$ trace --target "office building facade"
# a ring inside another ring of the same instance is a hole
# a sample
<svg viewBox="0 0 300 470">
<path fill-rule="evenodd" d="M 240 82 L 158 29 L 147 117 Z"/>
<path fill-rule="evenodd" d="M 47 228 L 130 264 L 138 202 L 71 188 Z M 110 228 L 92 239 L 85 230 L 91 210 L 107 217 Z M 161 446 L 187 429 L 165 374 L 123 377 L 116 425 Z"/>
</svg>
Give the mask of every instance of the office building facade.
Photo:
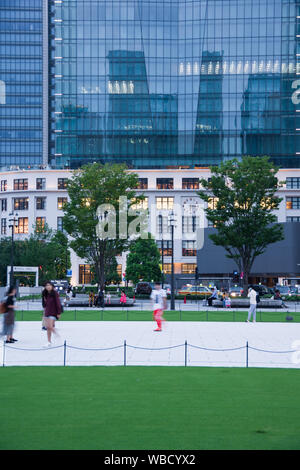
<svg viewBox="0 0 300 470">
<path fill-rule="evenodd" d="M 202 167 L 245 155 L 269 155 L 280 167 L 299 168 L 299 136 L 298 91 L 300 84 L 296 77 L 300 72 L 298 42 L 300 2 L 293 0 L 171 0 L 83 0 L 56 0 L 50 3 L 51 19 L 53 75 L 51 153 L 52 162 L 74 168 L 90 161 L 124 162 L 131 168 L 155 168 Z"/>
<path fill-rule="evenodd" d="M 48 116 L 47 101 L 48 89 L 47 85 L 48 65 L 47 49 L 48 35 L 46 26 L 48 19 L 48 4 L 43 0 L 1 0 L 0 5 L 0 167 L 40 165 L 48 160 Z"/>
</svg>

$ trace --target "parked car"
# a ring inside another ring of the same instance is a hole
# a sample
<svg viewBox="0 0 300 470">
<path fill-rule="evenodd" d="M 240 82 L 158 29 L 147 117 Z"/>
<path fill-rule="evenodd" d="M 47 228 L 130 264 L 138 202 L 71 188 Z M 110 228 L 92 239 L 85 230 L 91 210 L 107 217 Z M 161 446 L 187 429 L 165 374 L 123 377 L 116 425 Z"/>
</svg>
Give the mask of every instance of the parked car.
<svg viewBox="0 0 300 470">
<path fill-rule="evenodd" d="M 68 289 L 69 285 L 69 282 L 66 280 L 54 280 L 50 281 L 52 282 L 55 288 L 59 293 L 63 293 L 64 292 Z"/>
<path fill-rule="evenodd" d="M 272 293 L 268 287 L 261 284 L 257 284 L 259 285 L 251 285 L 256 292 L 261 296 L 266 295 Z"/>
<path fill-rule="evenodd" d="M 205 296 L 209 296 L 213 293 L 212 292 L 208 287 L 204 286 L 186 286 L 182 288 L 178 291 L 179 296 L 180 295 L 190 295 L 194 296 L 198 295 Z"/>
<path fill-rule="evenodd" d="M 169 284 L 165 284 L 164 283 L 163 288 L 166 292 L 168 296 L 169 295 L 171 294 L 171 285 Z"/>
<path fill-rule="evenodd" d="M 276 285 L 275 290 L 279 290 L 281 297 L 282 295 L 283 300 L 287 297 L 293 295 L 293 293 L 291 291 L 290 286 L 286 286 Z"/>
<path fill-rule="evenodd" d="M 243 289 L 242 288 L 238 286 L 234 286 L 229 289 L 229 296 L 231 297 L 235 297 L 242 296 L 243 292 Z"/>
<path fill-rule="evenodd" d="M 136 295 L 137 294 L 151 294 L 152 290 L 152 286 L 150 282 L 139 282 L 136 286 L 134 291 Z"/>
</svg>

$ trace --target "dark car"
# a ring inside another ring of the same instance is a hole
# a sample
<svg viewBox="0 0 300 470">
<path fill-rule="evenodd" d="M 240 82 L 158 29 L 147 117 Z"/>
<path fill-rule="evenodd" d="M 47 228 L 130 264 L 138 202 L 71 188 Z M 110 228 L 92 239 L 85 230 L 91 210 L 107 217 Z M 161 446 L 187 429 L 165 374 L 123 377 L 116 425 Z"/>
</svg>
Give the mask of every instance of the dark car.
<svg viewBox="0 0 300 470">
<path fill-rule="evenodd" d="M 257 292 L 258 292 L 260 296 L 267 295 L 265 294 L 270 294 L 270 289 L 266 286 L 260 284 L 258 285 L 252 285 L 253 289 Z"/>
<path fill-rule="evenodd" d="M 140 282 L 136 285 L 135 290 L 135 294 L 151 294 L 152 290 L 152 287 L 150 282 Z"/>
</svg>

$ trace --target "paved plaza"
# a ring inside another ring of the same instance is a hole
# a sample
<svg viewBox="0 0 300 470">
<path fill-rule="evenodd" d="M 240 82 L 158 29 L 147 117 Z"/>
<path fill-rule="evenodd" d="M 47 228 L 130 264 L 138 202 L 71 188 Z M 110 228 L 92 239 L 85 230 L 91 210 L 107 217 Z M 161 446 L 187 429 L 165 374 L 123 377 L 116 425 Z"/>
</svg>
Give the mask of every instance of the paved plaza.
<svg viewBox="0 0 300 470">
<path fill-rule="evenodd" d="M 44 347 L 47 342 L 46 332 L 41 330 L 41 321 L 17 322 L 14 335 L 19 341 L 14 344 L 2 344 L 1 365 L 10 366 L 38 366 L 43 365 L 90 366 L 97 365 L 114 366 L 118 365 L 163 366 L 206 366 L 247 367 L 247 350 L 246 345 L 248 341 L 248 367 L 267 367 L 300 368 L 300 354 L 296 352 L 300 347 L 300 324 L 260 322 L 255 324 L 251 323 L 225 322 L 164 322 L 162 333 L 153 331 L 155 327 L 154 322 L 126 322 L 108 321 L 98 322 L 58 321 L 57 326 L 58 336 L 50 349 Z"/>
</svg>

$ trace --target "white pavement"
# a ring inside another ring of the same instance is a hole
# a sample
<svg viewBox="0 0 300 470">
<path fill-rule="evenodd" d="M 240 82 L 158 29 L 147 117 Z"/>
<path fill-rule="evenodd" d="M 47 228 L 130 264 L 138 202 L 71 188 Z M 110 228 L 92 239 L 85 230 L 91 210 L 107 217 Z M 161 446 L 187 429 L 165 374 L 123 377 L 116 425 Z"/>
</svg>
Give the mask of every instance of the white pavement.
<svg viewBox="0 0 300 470">
<path fill-rule="evenodd" d="M 3 354 L 0 358 L 0 365 L 10 366 L 17 365 L 23 366 L 54 365 L 81 366 L 104 365 L 108 366 L 119 365 L 133 365 L 154 366 L 186 366 L 201 366 L 246 367 L 246 343 L 249 343 L 248 355 L 249 367 L 267 367 L 300 368 L 300 323 L 272 323 L 186 322 L 165 322 L 162 332 L 154 332 L 155 322 L 104 322 L 59 321 L 57 324 L 59 336 L 51 348 L 42 348 L 46 343 L 46 332 L 41 330 L 41 322 L 16 322 L 14 337 L 19 340 L 14 344 L 4 344 Z M 251 348 L 273 351 L 285 351 L 282 354 L 258 351 Z M 206 349 L 233 349 L 242 348 L 231 351 L 215 351 Z M 126 339 L 126 348 L 123 346 Z M 66 340 L 66 349 L 63 345 Z"/>
</svg>

